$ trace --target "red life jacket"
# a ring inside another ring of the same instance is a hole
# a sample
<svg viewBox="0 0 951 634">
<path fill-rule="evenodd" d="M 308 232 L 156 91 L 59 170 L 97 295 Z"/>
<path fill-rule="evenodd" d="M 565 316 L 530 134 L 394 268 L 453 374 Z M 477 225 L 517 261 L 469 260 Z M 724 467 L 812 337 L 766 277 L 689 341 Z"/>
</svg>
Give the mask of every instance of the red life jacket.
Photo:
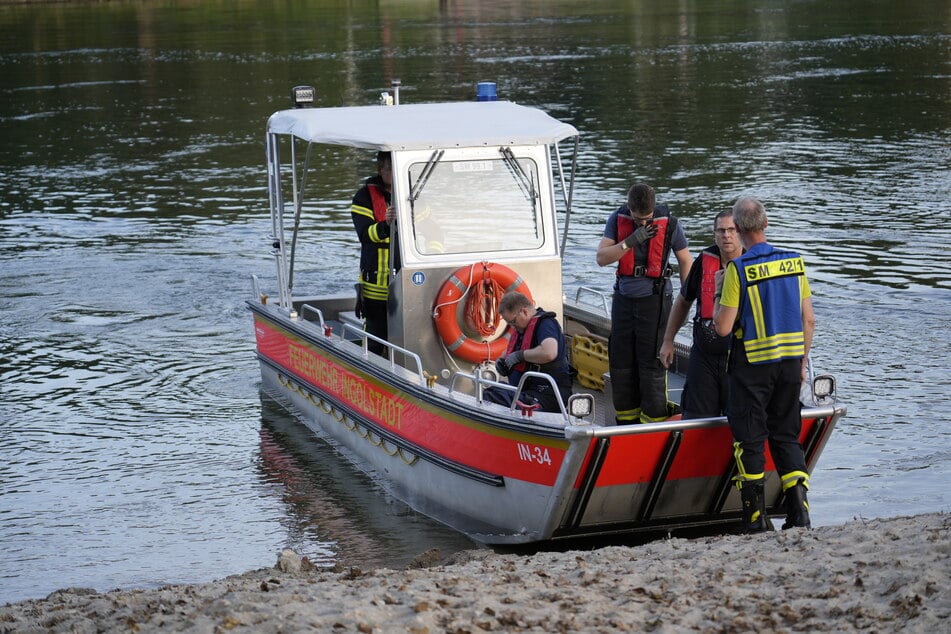
<svg viewBox="0 0 951 634">
<path fill-rule="evenodd" d="M 701 270 L 702 274 L 700 284 L 700 290 L 698 298 L 700 319 L 712 319 L 714 311 L 714 296 L 716 288 L 715 276 L 721 267 L 720 256 L 709 251 L 705 250 L 701 253 Z"/>
<path fill-rule="evenodd" d="M 388 205 L 384 195 L 384 191 L 380 186 L 373 184 L 367 184 L 367 187 L 370 194 L 373 206 L 374 217 L 377 222 L 384 222 L 386 219 L 386 213 Z"/>
<path fill-rule="evenodd" d="M 666 270 L 670 247 L 670 236 L 668 236 L 668 229 L 673 230 L 675 224 L 670 222 L 670 217 L 665 205 L 655 209 L 655 217 L 652 223 L 658 227 L 656 235 L 648 241 L 647 261 L 644 270 L 644 276 L 651 278 L 661 278 Z M 635 248 L 626 250 L 618 262 L 617 275 L 630 276 L 635 275 Z M 634 223 L 630 216 L 619 213 L 617 217 L 617 242 L 620 243 L 634 232 Z"/>
<path fill-rule="evenodd" d="M 510 335 L 507 348 L 505 354 L 505 358 L 516 350 L 516 342 L 520 343 L 519 348 L 523 351 L 527 350 L 533 347 L 532 342 L 534 336 L 534 332 L 541 318 L 554 314 L 546 313 L 536 312 L 528 324 L 520 340 L 517 332 L 514 327 L 509 327 Z M 528 364 L 524 361 L 515 365 L 512 369 L 521 372 L 525 372 L 528 368 Z"/>
</svg>

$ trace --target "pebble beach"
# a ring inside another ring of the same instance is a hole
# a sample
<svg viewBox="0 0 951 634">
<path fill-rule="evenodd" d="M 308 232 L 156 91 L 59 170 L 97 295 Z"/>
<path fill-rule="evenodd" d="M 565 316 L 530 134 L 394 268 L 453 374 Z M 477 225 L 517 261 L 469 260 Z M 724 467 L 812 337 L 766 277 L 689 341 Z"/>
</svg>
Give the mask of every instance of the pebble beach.
<svg viewBox="0 0 951 634">
<path fill-rule="evenodd" d="M 423 553 L 406 569 L 359 570 L 355 568 L 317 569 L 291 551 L 276 554 L 276 566 L 202 584 L 102 591 L 67 587 L 46 597 L 0 606 L 0 632 L 287 632 L 312 631 L 372 633 L 381 632 L 605 632 L 628 631 L 679 632 L 951 632 L 951 514 L 940 512 L 909 517 L 851 521 L 843 525 L 773 532 L 757 535 L 728 535 L 690 539 L 664 539 L 641 545 L 520 555 L 500 554 L 488 549 L 465 551 L 444 559 L 436 552 Z"/>
</svg>

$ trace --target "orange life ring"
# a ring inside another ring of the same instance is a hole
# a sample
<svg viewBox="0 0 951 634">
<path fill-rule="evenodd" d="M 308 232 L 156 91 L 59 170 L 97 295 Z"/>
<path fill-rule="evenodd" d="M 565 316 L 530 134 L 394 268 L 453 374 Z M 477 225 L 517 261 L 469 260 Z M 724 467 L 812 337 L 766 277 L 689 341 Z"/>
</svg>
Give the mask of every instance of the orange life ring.
<svg viewBox="0 0 951 634">
<path fill-rule="evenodd" d="M 462 330 L 458 312 L 463 303 L 463 299 L 473 284 L 482 280 L 482 275 L 476 276 L 478 264 L 459 267 L 442 285 L 437 295 L 433 312 L 434 322 L 437 332 L 451 354 L 469 362 L 477 363 L 498 358 L 507 349 L 508 336 L 500 336 L 491 341 L 481 341 L 468 337 Z M 483 262 L 484 272 L 507 292 L 518 291 L 532 299 L 531 293 L 525 281 L 513 270 L 501 264 Z"/>
</svg>

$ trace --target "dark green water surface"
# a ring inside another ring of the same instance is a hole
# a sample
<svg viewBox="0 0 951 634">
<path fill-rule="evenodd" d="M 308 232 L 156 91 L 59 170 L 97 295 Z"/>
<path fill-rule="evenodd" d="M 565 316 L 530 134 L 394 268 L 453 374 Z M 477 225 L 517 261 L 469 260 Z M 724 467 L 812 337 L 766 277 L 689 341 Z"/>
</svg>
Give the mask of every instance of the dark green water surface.
<svg viewBox="0 0 951 634">
<path fill-rule="evenodd" d="M 477 81 L 496 81 L 501 98 L 541 107 L 582 131 L 573 217 L 566 256 L 566 291 L 582 285 L 608 291 L 614 279 L 593 260 L 605 218 L 635 180 L 648 180 L 684 223 L 694 253 L 710 242 L 710 218 L 744 192 L 762 197 L 770 214 L 770 240 L 805 254 L 819 320 L 813 361 L 836 376 L 849 409 L 813 476 L 813 522 L 819 524 L 950 509 L 951 391 L 948 334 L 951 324 L 951 11 L 946 3 L 923 1 L 613 1 L 197 2 L 0 5 L 0 544 L 0 602 L 40 596 L 67 585 L 107 589 L 206 580 L 273 564 L 278 550 L 291 546 L 322 564 L 403 566 L 417 553 L 436 546 L 446 554 L 473 544 L 392 500 L 261 396 L 249 313 L 250 273 L 271 279 L 263 142 L 266 117 L 287 105 L 291 85 L 315 84 L 320 105 L 369 105 L 399 77 L 402 103 L 473 99 Z M 306 218 L 296 285 L 352 282 L 358 255 L 349 214 L 349 196 L 373 167 L 369 155 L 335 153 L 314 193 L 330 199 Z"/>
</svg>

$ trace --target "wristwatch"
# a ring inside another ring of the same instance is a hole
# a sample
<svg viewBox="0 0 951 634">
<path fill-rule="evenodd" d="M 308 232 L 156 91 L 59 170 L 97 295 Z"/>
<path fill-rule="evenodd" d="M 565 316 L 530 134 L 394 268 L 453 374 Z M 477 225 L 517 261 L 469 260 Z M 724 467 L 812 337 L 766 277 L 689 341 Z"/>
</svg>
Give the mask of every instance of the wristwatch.
<svg viewBox="0 0 951 634">
<path fill-rule="evenodd" d="M 622 240 L 619 244 L 621 245 L 622 249 L 622 251 L 625 251 L 629 249 L 630 248 L 625 241 Z"/>
</svg>

